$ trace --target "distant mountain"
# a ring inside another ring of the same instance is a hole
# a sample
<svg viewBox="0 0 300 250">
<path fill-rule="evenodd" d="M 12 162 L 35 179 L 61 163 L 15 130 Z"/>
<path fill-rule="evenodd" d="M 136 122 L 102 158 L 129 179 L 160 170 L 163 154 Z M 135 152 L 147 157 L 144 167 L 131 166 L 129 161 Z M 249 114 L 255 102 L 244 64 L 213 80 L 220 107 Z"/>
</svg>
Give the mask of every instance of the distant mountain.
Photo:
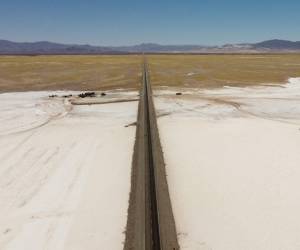
<svg viewBox="0 0 300 250">
<path fill-rule="evenodd" d="M 146 43 L 138 45 L 131 46 L 107 47 L 100 46 L 80 45 L 71 45 L 61 44 L 44 41 L 40 42 L 26 43 L 21 43 L 13 42 L 5 40 L 0 40 L 0 54 L 93 54 L 116 53 L 143 53 L 141 52 L 149 53 L 172 52 L 177 52 L 196 51 L 209 48 L 210 47 L 195 45 L 162 45 L 151 43 Z"/>
<path fill-rule="evenodd" d="M 121 53 L 118 51 L 114 51 L 112 48 L 96 46 L 71 44 L 71 45 L 62 44 L 45 41 L 29 43 L 27 42 L 23 43 L 13 42 L 5 40 L 0 40 L 0 54 L 92 54 L 115 53 Z"/>
<path fill-rule="evenodd" d="M 295 42 L 283 40 L 278 40 L 270 40 L 258 43 L 228 44 L 221 46 L 184 45 L 163 45 L 151 43 L 144 43 L 139 45 L 129 46 L 122 46 L 116 47 L 83 45 L 54 43 L 46 41 L 36 42 L 31 43 L 27 42 L 23 43 L 13 42 L 6 40 L 0 40 L 0 54 L 113 54 L 136 53 L 210 53 L 236 53 L 243 52 L 247 53 L 264 52 L 274 52 L 289 51 L 293 52 L 295 51 L 300 52 L 300 42 Z"/>
<path fill-rule="evenodd" d="M 254 44 L 254 48 L 259 49 L 263 49 L 280 50 L 300 50 L 300 41 L 294 42 L 286 40 L 282 40 L 274 39 L 275 40 L 270 40 Z"/>
</svg>

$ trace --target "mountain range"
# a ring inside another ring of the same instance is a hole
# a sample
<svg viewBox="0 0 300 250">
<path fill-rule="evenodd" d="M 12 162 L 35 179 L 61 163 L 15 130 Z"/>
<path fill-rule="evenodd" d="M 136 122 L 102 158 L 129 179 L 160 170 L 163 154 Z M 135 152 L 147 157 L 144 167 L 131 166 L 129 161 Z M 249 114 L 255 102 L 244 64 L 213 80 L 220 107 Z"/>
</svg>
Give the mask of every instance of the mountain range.
<svg viewBox="0 0 300 250">
<path fill-rule="evenodd" d="M 14 42 L 6 40 L 0 40 L 0 54 L 19 54 L 24 55 L 47 54 L 115 54 L 138 53 L 256 53 L 263 52 L 261 53 L 292 52 L 300 52 L 300 41 L 293 42 L 293 41 L 274 39 L 256 43 L 230 44 L 226 44 L 222 46 L 183 45 L 163 45 L 152 43 L 146 43 L 130 46 L 94 46 L 88 45 L 66 44 L 55 43 L 46 41 L 36 42 Z"/>
</svg>

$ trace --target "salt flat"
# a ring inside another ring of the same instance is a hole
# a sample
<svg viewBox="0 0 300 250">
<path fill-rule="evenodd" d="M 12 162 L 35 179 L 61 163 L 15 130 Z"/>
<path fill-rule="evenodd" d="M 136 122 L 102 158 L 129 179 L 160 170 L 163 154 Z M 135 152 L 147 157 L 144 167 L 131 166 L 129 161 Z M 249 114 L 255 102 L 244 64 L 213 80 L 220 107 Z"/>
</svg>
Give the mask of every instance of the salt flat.
<svg viewBox="0 0 300 250">
<path fill-rule="evenodd" d="M 137 111 L 137 102 L 108 104 L 91 106 L 72 106 L 66 99 L 54 98 L 48 98 L 49 92 L 22 92 L 1 94 L 0 101 L 1 122 L 0 127 L 0 250 L 34 250 L 49 249 L 53 250 L 66 249 L 75 250 L 90 249 L 122 249 L 127 216 L 130 182 L 131 160 L 135 134 L 135 127 L 124 127 L 136 121 Z"/>
<path fill-rule="evenodd" d="M 300 153 L 300 78 L 293 78 L 287 83 L 280 86 L 262 86 L 239 88 L 229 87 L 210 89 L 161 89 L 156 92 L 155 104 L 160 117 L 158 123 L 166 164 L 171 198 L 181 249 L 190 250 L 260 250 L 273 249 L 295 250 L 300 248 L 300 219 L 299 215 L 300 205 Z M 183 91 L 183 96 L 175 96 L 175 91 Z"/>
</svg>

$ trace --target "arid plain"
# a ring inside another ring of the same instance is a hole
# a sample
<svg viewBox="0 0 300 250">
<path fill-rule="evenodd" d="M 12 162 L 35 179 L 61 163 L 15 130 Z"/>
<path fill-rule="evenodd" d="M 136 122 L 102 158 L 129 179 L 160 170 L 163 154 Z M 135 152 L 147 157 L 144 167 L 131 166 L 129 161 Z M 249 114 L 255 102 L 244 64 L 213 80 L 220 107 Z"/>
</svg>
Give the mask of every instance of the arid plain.
<svg viewBox="0 0 300 250">
<path fill-rule="evenodd" d="M 0 56 L 0 92 L 40 90 L 78 90 L 82 91 L 93 90 L 100 90 L 122 88 L 131 88 L 138 89 L 140 84 L 140 77 L 142 57 L 137 55 L 125 55 L 123 56 Z M 272 55 L 264 54 L 257 54 L 253 55 L 246 54 L 242 55 L 152 55 L 148 56 L 148 60 L 151 74 L 151 79 L 153 86 L 168 86 L 210 88 L 226 86 L 242 86 L 262 84 L 279 84 L 291 77 L 296 77 L 300 75 L 300 54 L 276 54 Z"/>
<path fill-rule="evenodd" d="M 166 165 L 167 177 L 180 248 L 186 250 L 263 250 L 298 249 L 300 224 L 298 213 L 300 209 L 300 153 L 300 54 L 237 54 L 233 55 L 147 55 L 159 131 Z M 125 236 L 132 159 L 135 137 L 139 95 L 138 91 L 141 85 L 143 56 L 139 55 L 118 56 L 0 56 L 0 250 L 40 249 L 63 250 L 101 249 L 122 250 Z M 96 91 L 95 96 L 83 98 L 77 95 L 86 91 Z"/>
</svg>

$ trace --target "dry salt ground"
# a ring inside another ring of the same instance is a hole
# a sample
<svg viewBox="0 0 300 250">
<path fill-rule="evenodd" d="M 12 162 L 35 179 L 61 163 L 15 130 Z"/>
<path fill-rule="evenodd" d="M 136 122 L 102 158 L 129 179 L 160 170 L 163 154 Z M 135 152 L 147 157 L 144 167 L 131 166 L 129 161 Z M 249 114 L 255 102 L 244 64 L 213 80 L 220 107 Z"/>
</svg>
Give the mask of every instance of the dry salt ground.
<svg viewBox="0 0 300 250">
<path fill-rule="evenodd" d="M 171 197 L 181 249 L 196 250 L 212 249 L 217 250 L 300 250 L 300 181 L 300 80 L 294 77 L 288 83 L 278 87 L 266 86 L 243 88 L 225 88 L 210 90 L 188 89 L 163 89 L 156 92 L 155 104 L 159 115 L 159 129 L 165 155 Z M 0 250 L 83 250 L 104 249 L 115 250 L 123 248 L 130 184 L 131 160 L 136 127 L 124 127 L 136 121 L 137 111 L 137 102 L 84 106 L 73 106 L 59 98 L 48 99 L 49 92 L 0 93 Z M 119 98 L 136 98 L 136 92 L 112 94 L 112 101 Z M 183 96 L 175 96 L 176 91 L 183 91 Z M 56 92 L 60 95 L 74 93 Z"/>
<path fill-rule="evenodd" d="M 72 106 L 61 98 L 48 98 L 49 92 L 27 92 L 25 93 L 10 93 L 0 94 L 0 246 L 1 250 L 84 250 L 102 249 L 117 250 L 122 249 L 126 224 L 130 184 L 131 160 L 135 134 L 135 127 L 124 127 L 136 121 L 137 111 L 137 102 L 119 103 L 85 106 Z M 123 93 L 120 97 L 133 96 L 138 93 Z M 57 92 L 56 94 L 71 94 L 64 92 Z"/>
<path fill-rule="evenodd" d="M 300 90 L 300 78 L 291 78 L 288 83 L 281 86 L 263 86 L 243 88 L 226 87 L 219 89 L 204 90 L 194 89 L 187 90 L 173 89 L 163 89 L 156 92 L 155 104 L 159 116 L 158 123 L 166 164 L 171 198 L 180 244 L 182 250 L 300 250 Z M 176 91 L 183 91 L 183 96 L 175 96 Z"/>
</svg>

